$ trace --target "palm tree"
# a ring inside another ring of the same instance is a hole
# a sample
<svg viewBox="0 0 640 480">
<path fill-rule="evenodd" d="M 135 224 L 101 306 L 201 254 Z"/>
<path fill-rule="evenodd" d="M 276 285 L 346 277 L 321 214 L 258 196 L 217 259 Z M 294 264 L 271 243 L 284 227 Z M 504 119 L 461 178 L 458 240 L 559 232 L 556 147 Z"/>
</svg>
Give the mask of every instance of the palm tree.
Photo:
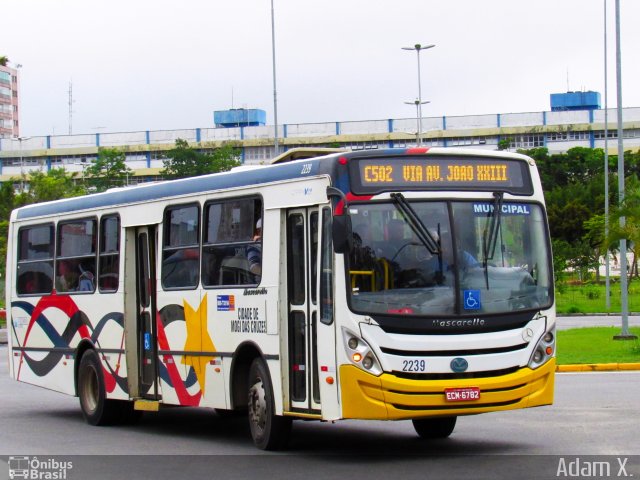
<svg viewBox="0 0 640 480">
<path fill-rule="evenodd" d="M 0 56 L 0 66 L 6 67 L 9 61 L 9 59 L 8 57 L 3 55 L 4 56 Z"/>
</svg>

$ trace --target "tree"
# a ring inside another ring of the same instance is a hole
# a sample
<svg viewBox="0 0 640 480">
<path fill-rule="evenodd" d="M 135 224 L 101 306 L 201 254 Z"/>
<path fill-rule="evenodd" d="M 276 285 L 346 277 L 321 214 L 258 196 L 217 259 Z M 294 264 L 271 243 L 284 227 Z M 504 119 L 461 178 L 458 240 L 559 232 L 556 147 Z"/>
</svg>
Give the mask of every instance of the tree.
<svg viewBox="0 0 640 480">
<path fill-rule="evenodd" d="M 498 143 L 498 150 L 502 151 L 509 150 L 511 146 L 511 140 L 508 138 L 502 138 Z"/>
<path fill-rule="evenodd" d="M 125 153 L 116 149 L 106 148 L 99 148 L 97 159 L 85 170 L 84 174 L 87 184 L 98 192 L 103 192 L 110 188 L 119 187 L 124 186 L 128 184 L 128 178 L 133 172 L 125 163 L 126 157 Z"/>
<path fill-rule="evenodd" d="M 15 197 L 15 192 L 12 181 L 0 182 L 0 221 L 8 221 L 10 218 L 10 214 L 14 207 Z"/>
<path fill-rule="evenodd" d="M 0 66 L 6 67 L 9 62 L 9 58 L 8 57 L 3 55 L 4 56 L 0 56 Z"/>
<path fill-rule="evenodd" d="M 200 152 L 189 146 L 188 141 L 181 139 L 177 139 L 175 143 L 175 148 L 171 150 L 166 154 L 167 158 L 163 161 L 164 167 L 160 174 L 170 179 L 185 178 L 227 171 L 236 166 L 241 165 L 238 159 L 239 155 L 239 150 L 235 144 L 231 143 L 225 143 L 220 147 L 210 152 Z"/>
<path fill-rule="evenodd" d="M 77 173 L 69 173 L 63 168 L 53 168 L 49 172 L 45 173 L 38 171 L 31 172 L 29 176 L 29 189 L 15 196 L 14 203 L 15 207 L 36 203 L 83 195 L 86 193 L 84 187 L 76 184 L 75 179 Z"/>
<path fill-rule="evenodd" d="M 609 226 L 609 236 L 605 240 L 605 245 L 613 249 L 618 242 L 623 239 L 627 239 L 627 246 L 631 251 L 633 256 L 629 273 L 629 283 L 633 276 L 639 277 L 637 264 L 640 251 L 640 181 L 635 177 L 631 177 L 627 182 L 625 195 L 622 204 L 614 207 L 612 211 Z M 621 217 L 625 217 L 625 225 L 621 227 L 619 221 Z"/>
<path fill-rule="evenodd" d="M 14 200 L 15 194 L 12 182 L 9 181 L 0 183 L 0 258 L 6 259 L 7 253 L 7 239 L 10 215 L 14 205 Z M 2 261 L 0 264 L 0 275 L 3 279 L 5 276 L 5 272 L 6 262 Z"/>
</svg>

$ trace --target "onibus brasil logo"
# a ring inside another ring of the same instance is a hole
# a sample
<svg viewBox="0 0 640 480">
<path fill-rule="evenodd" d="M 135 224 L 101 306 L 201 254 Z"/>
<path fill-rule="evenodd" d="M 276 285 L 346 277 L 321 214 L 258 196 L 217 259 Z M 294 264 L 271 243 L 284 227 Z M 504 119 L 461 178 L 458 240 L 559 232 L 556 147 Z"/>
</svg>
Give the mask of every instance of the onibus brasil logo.
<svg viewBox="0 0 640 480">
<path fill-rule="evenodd" d="M 42 459 L 38 459 L 38 457 L 20 456 L 10 456 L 8 461 L 9 475 L 10 479 L 22 478 L 22 479 L 45 480 L 64 480 L 68 478 L 67 472 L 73 468 L 72 461 L 60 461 L 52 458 Z"/>
</svg>

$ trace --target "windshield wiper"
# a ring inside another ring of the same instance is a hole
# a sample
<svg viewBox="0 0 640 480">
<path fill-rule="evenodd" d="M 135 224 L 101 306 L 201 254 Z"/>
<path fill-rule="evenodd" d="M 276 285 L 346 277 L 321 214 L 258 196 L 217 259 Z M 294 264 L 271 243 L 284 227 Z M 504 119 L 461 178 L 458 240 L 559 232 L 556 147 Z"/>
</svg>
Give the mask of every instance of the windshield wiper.
<svg viewBox="0 0 640 480">
<path fill-rule="evenodd" d="M 429 231 L 414 210 L 401 193 L 391 193 L 390 195 L 396 207 L 401 213 L 415 234 L 428 251 L 433 255 L 440 255 L 441 251 L 439 243 Z"/>
<path fill-rule="evenodd" d="M 493 192 L 494 200 L 492 205 L 492 209 L 489 213 L 490 217 L 490 221 L 484 231 L 483 238 L 483 266 L 485 274 L 485 280 L 487 289 L 489 289 L 488 270 L 488 260 L 493 259 L 500 229 L 500 223 L 502 214 L 503 194 L 502 192 Z"/>
</svg>

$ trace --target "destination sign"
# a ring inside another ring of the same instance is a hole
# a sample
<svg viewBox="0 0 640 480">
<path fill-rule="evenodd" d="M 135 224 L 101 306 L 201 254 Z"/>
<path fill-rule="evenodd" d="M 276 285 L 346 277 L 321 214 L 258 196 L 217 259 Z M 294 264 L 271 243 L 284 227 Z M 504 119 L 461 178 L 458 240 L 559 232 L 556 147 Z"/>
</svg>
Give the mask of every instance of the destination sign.
<svg viewBox="0 0 640 480">
<path fill-rule="evenodd" d="M 487 158 L 464 158 L 452 156 L 430 157 L 407 156 L 407 157 L 353 159 L 350 164 L 352 191 L 357 194 L 370 194 L 396 190 L 463 190 L 502 191 L 523 195 L 532 193 L 532 186 L 527 163 L 519 160 Z"/>
</svg>

